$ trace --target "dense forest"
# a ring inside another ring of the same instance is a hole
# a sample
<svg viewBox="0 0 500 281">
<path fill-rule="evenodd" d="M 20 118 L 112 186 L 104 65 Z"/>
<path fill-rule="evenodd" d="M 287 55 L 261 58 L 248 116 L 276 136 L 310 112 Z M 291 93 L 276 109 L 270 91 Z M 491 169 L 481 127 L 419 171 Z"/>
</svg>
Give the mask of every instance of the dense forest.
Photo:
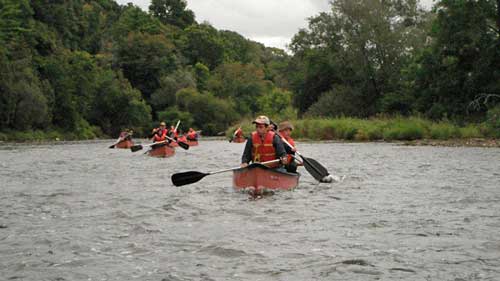
<svg viewBox="0 0 500 281">
<path fill-rule="evenodd" d="M 278 119 L 328 117 L 418 116 L 433 120 L 450 120 L 458 124 L 483 123 L 500 131 L 500 0 L 437 0 L 431 11 L 423 10 L 417 0 L 337 0 L 331 2 L 331 11 L 310 17 L 308 28 L 298 31 L 290 43 L 290 53 L 249 40 L 235 32 L 217 29 L 205 22 L 199 23 L 185 0 L 152 0 L 147 12 L 134 5 L 118 5 L 114 0 L 0 0 L 0 133 L 11 134 L 18 132 L 52 132 L 75 138 L 114 136 L 124 128 L 132 128 L 141 135 L 161 120 L 172 123 L 180 119 L 184 128 L 193 127 L 202 130 L 204 135 L 215 135 L 241 120 L 259 114 L 266 114 Z"/>
</svg>

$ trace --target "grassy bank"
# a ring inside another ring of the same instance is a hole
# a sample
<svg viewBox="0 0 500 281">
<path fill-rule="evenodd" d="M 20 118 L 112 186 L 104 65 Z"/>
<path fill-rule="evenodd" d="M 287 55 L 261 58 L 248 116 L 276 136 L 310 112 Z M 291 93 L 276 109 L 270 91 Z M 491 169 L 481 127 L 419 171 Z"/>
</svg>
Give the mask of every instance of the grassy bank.
<svg viewBox="0 0 500 281">
<path fill-rule="evenodd" d="M 65 141 L 82 140 L 86 140 L 107 137 L 97 128 L 93 128 L 90 130 L 83 130 L 76 132 L 66 132 L 57 130 L 41 131 L 43 130 L 25 131 L 0 131 L 0 142 L 27 142 L 50 141 Z"/>
<path fill-rule="evenodd" d="M 436 122 L 416 117 L 404 118 L 400 117 L 398 118 L 385 118 L 363 119 L 347 118 L 325 119 L 305 119 L 291 121 L 295 127 L 293 133 L 293 137 L 297 139 L 322 140 L 372 141 L 410 141 L 426 139 L 435 140 L 446 140 L 461 139 L 484 138 L 489 139 L 500 138 L 500 130 L 494 128 L 486 124 L 472 124 L 465 126 L 459 126 L 449 122 Z M 250 121 L 242 122 L 242 128 L 246 135 L 255 130 Z M 225 133 L 229 138 L 237 126 L 233 126 Z"/>
</svg>

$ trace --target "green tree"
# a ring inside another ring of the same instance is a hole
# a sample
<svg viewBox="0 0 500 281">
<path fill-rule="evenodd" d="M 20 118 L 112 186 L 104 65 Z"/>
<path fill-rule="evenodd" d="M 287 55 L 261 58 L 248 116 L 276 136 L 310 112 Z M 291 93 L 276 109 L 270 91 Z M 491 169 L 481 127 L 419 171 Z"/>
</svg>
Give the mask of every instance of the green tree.
<svg viewBox="0 0 500 281">
<path fill-rule="evenodd" d="M 359 99 L 362 104 L 356 116 L 368 116 L 380 111 L 380 101 L 385 94 L 398 92 L 399 73 L 412 54 L 422 43 L 424 34 L 420 31 L 425 22 L 425 13 L 419 9 L 415 0 L 397 1 L 366 0 L 358 1 L 340 0 L 332 2 L 332 9 L 330 13 L 323 13 L 309 20 L 309 30 L 301 30 L 292 40 L 291 49 L 294 53 L 294 58 L 290 65 L 290 84 L 297 94 L 295 101 L 301 112 L 305 112 L 323 93 L 333 89 L 334 85 L 343 85 Z"/>
<path fill-rule="evenodd" d="M 180 44 L 181 44 L 184 56 L 188 59 L 188 64 L 193 65 L 199 62 L 202 63 L 212 69 L 216 67 L 224 61 L 224 47 L 217 30 L 208 24 L 201 24 L 199 25 L 193 25 L 185 29 L 184 35 L 181 39 Z"/>
<path fill-rule="evenodd" d="M 429 117 L 439 119 L 446 116 L 462 120 L 469 112 L 470 104 L 481 95 L 500 93 L 500 34 L 499 29 L 495 27 L 495 23 L 500 17 L 494 13 L 498 8 L 498 1 L 484 0 L 477 1 L 467 0 L 453 1 L 443 0 L 436 4 L 437 17 L 434 22 L 428 46 L 415 59 L 415 65 L 405 78 L 411 84 L 411 88 L 417 100 L 415 106 L 418 111 L 423 112 Z M 483 117 L 488 107 L 482 107 L 478 113 Z M 489 105 L 494 106 L 495 102 Z"/>
<path fill-rule="evenodd" d="M 193 126 L 194 126 L 203 130 L 204 134 L 213 135 L 218 134 L 225 131 L 228 126 L 237 120 L 238 114 L 236 113 L 232 104 L 224 100 L 217 98 L 210 93 L 205 93 L 201 94 L 194 88 L 181 89 L 177 94 L 177 102 L 178 110 L 191 113 L 193 120 Z"/>
<path fill-rule="evenodd" d="M 178 59 L 175 53 L 175 47 L 171 41 L 163 35 L 154 35 L 138 33 L 130 33 L 125 42 L 118 45 L 114 56 L 115 66 L 121 68 L 126 78 L 130 81 L 134 88 L 138 88 L 148 101 L 151 96 L 160 86 L 160 81 L 161 77 L 168 75 L 176 69 L 178 64 Z"/>
<path fill-rule="evenodd" d="M 11 129 L 24 130 L 34 128 L 45 128 L 49 123 L 48 100 L 44 94 L 45 86 L 36 75 L 32 67 L 30 59 L 30 51 L 22 46 L 16 45 L 17 49 L 11 53 L 0 47 L 0 129 Z"/>
<path fill-rule="evenodd" d="M 168 107 L 176 105 L 176 93 L 180 90 L 184 88 L 192 88 L 196 87 L 196 83 L 195 79 L 190 71 L 183 69 L 179 69 L 169 75 L 165 76 L 160 79 L 160 87 L 155 91 L 151 97 L 151 103 L 154 107 L 155 110 L 162 110 Z"/>
<path fill-rule="evenodd" d="M 122 75 L 118 75 L 110 70 L 102 70 L 97 81 L 98 84 L 95 98 L 92 105 L 92 110 L 88 120 L 93 124 L 100 126 L 104 132 L 110 135 L 116 135 L 124 128 L 133 128 L 137 131 L 144 131 L 151 122 L 151 108 L 142 100 L 141 93 L 137 90 L 132 88 L 130 84 Z"/>
<path fill-rule="evenodd" d="M 195 18 L 194 14 L 191 10 L 187 9 L 187 2 L 184 0 L 152 0 L 149 9 L 150 13 L 155 17 L 159 19 L 162 23 L 176 26 L 182 28 L 182 29 L 195 23 Z"/>
</svg>

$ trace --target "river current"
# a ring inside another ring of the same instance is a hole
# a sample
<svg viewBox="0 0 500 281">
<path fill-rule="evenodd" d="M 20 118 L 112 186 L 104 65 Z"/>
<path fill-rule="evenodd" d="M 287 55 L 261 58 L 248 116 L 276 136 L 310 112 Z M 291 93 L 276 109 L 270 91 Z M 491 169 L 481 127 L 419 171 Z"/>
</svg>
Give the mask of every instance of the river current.
<svg viewBox="0 0 500 281">
<path fill-rule="evenodd" d="M 170 179 L 171 174 L 190 170 L 209 172 L 238 166 L 244 144 L 202 139 L 199 146 L 184 150 L 178 148 L 174 158 L 160 159 L 122 149 L 107 149 L 114 140 L 40 145 L 19 145 L 5 144 L 0 146 L 0 280 L 154 280 L 158 281 L 211 280 L 448 280 L 500 280 L 500 148 L 417 147 L 383 143 L 297 143 L 302 154 L 320 162 L 343 181 L 318 184 L 303 167 L 298 168 L 302 175 L 298 188 L 253 201 L 247 194 L 236 192 L 231 188 L 231 173 L 211 175 L 194 184 L 178 187 L 173 186 Z"/>
</svg>

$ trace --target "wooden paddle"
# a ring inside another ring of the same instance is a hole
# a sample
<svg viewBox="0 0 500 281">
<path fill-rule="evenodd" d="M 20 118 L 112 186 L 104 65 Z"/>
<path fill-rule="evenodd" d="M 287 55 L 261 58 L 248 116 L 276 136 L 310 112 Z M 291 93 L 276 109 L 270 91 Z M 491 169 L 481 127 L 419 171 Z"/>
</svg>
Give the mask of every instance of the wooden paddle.
<svg viewBox="0 0 500 281">
<path fill-rule="evenodd" d="M 119 137 L 115 143 L 108 147 L 111 149 L 113 148 L 118 144 L 124 140 L 129 136 L 128 132 L 123 138 L 121 137 Z"/>
<path fill-rule="evenodd" d="M 331 182 L 332 180 L 330 175 L 326 168 L 314 159 L 305 157 L 298 152 L 300 151 L 295 151 L 295 155 L 296 154 L 301 158 L 305 168 L 314 178 L 320 182 Z M 278 135 L 282 141 L 291 148 L 293 148 L 293 146 L 283 137 L 279 134 Z"/>
<path fill-rule="evenodd" d="M 166 139 L 165 141 L 155 142 L 151 144 L 143 145 L 145 146 L 138 144 L 140 145 L 135 145 L 131 147 L 130 148 L 132 152 L 135 152 L 143 149 L 143 147 L 148 147 L 160 144 L 166 143 L 167 141 Z"/>
<path fill-rule="evenodd" d="M 232 138 L 228 141 L 231 143 L 234 139 L 238 130 L 239 129 L 235 130 L 235 133 L 234 131 Z"/>
<path fill-rule="evenodd" d="M 194 183 L 199 181 L 206 176 L 225 172 L 241 169 L 241 167 L 238 167 L 234 168 L 222 170 L 221 170 L 213 172 L 203 173 L 204 172 L 191 171 L 180 173 L 173 174 L 171 178 L 172 182 L 175 186 L 181 186 Z M 257 164 L 265 165 L 273 163 L 280 161 L 280 159 L 276 159 L 270 161 L 259 163 Z"/>
</svg>

